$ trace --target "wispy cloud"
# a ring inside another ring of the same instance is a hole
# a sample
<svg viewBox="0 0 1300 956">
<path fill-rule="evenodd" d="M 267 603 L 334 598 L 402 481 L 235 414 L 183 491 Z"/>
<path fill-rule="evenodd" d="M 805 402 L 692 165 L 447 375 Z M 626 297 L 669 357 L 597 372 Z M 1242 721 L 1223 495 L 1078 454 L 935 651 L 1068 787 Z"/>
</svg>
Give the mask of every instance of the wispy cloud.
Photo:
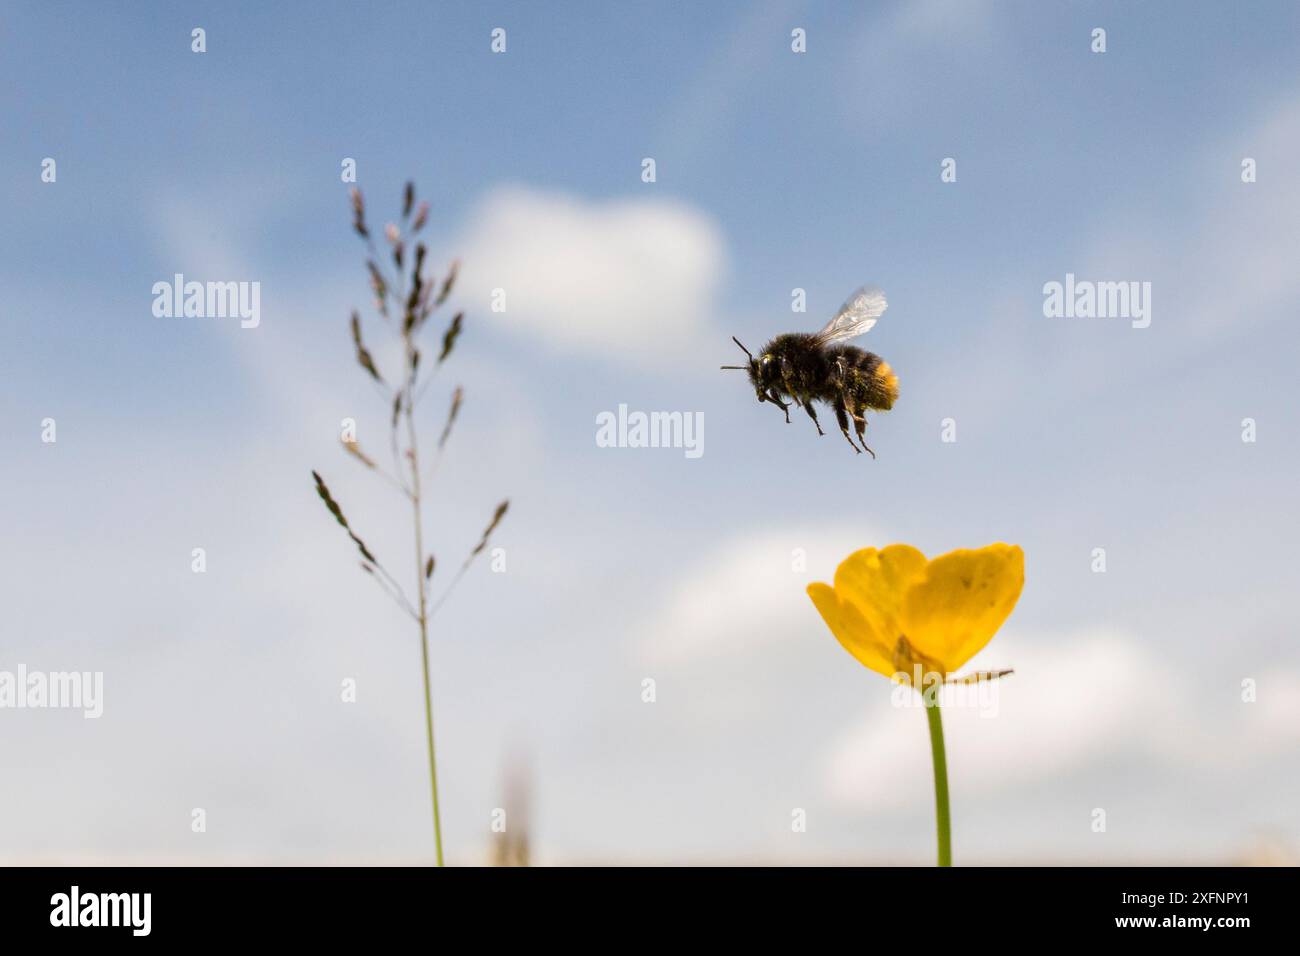
<svg viewBox="0 0 1300 956">
<path fill-rule="evenodd" d="M 1257 702 L 1241 702 L 1235 677 L 1225 677 L 1219 693 L 1208 699 L 1196 695 L 1191 680 L 1177 662 L 1159 657 L 1134 636 L 1097 630 L 1069 635 L 1067 640 L 997 640 L 977 657 L 972 667 L 1014 666 L 1015 674 L 996 685 L 995 706 L 949 707 L 943 712 L 952 771 L 964 792 L 977 795 L 1008 791 L 1067 773 L 1131 759 L 1163 767 L 1178 766 L 1220 771 L 1249 766 L 1294 746 L 1297 722 L 1287 717 L 1300 712 L 1300 682 L 1293 673 L 1277 672 L 1262 681 Z M 931 778 L 925 723 L 914 709 L 889 707 L 881 700 L 828 748 L 823 767 L 828 798 L 843 808 L 864 811 L 902 806 L 928 796 Z"/>
<path fill-rule="evenodd" d="M 564 352 L 587 354 L 637 364 L 691 352 L 709 323 L 724 265 L 724 244 L 719 228 L 707 215 L 683 203 L 656 199 L 589 200 L 572 195 L 511 186 L 494 189 L 475 207 L 461 236 L 451 244 L 465 263 L 461 289 L 471 306 L 515 333 Z M 504 295 L 504 311 L 492 312 L 495 295 Z"/>
<path fill-rule="evenodd" d="M 809 527 L 765 530 L 724 540 L 718 547 L 684 567 L 660 613 L 647 623 L 640 644 L 641 657 L 648 663 L 678 667 L 721 656 L 761 654 L 763 648 L 804 637 L 820 621 L 804 589 L 809 581 L 830 577 L 837 562 L 857 547 L 852 541 L 883 540 L 858 527 L 853 530 Z"/>
</svg>

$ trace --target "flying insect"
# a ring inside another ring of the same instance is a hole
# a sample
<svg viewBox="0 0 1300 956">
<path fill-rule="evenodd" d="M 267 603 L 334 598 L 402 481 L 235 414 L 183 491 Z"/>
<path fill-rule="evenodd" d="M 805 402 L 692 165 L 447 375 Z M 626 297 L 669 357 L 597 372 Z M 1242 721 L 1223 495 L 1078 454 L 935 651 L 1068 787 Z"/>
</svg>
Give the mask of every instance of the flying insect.
<svg viewBox="0 0 1300 956">
<path fill-rule="evenodd" d="M 791 404 L 804 407 L 820 435 L 824 434 L 812 403 L 820 401 L 834 410 L 839 428 L 856 452 L 867 451 L 875 459 L 875 452 L 865 445 L 866 410 L 888 411 L 898 398 L 898 379 L 889 364 L 875 354 L 845 343 L 871 329 L 888 306 L 882 289 L 869 284 L 856 290 L 823 329 L 816 333 L 787 333 L 770 340 L 755 357 L 734 335 L 733 340 L 749 358 L 747 366 L 724 366 L 720 368 L 746 371 L 760 403 L 769 402 L 779 407 L 789 424 Z M 848 431 L 851 418 L 858 443 Z"/>
</svg>

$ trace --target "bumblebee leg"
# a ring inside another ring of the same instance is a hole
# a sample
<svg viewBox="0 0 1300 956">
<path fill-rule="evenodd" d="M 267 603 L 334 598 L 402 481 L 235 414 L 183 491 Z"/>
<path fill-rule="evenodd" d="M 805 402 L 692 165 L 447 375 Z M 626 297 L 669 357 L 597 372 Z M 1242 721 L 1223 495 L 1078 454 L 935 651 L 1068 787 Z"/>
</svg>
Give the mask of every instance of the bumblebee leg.
<svg viewBox="0 0 1300 956">
<path fill-rule="evenodd" d="M 855 431 L 862 448 L 872 455 L 872 459 L 876 458 L 875 454 L 865 443 L 864 431 L 867 423 L 863 416 L 855 412 L 853 416 L 855 425 Z"/>
<path fill-rule="evenodd" d="M 785 414 L 786 423 L 790 423 L 789 409 L 790 405 L 780 399 L 774 390 L 769 390 L 767 399 L 777 405 Z"/>
<path fill-rule="evenodd" d="M 807 413 L 812 420 L 816 428 L 819 435 L 825 435 L 819 424 L 815 410 L 811 401 L 804 403 L 804 407 Z"/>
<path fill-rule="evenodd" d="M 861 452 L 855 444 L 848 430 L 848 420 L 845 405 L 842 397 L 837 397 L 833 406 L 839 426 L 846 439 L 854 449 L 856 453 L 860 454 Z"/>
</svg>

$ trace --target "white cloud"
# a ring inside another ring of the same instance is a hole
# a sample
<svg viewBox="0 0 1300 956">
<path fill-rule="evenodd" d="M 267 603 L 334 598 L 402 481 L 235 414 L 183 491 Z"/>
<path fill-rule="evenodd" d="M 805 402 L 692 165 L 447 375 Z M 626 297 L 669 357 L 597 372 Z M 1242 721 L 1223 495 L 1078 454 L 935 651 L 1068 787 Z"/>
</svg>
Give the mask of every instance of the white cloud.
<svg viewBox="0 0 1300 956">
<path fill-rule="evenodd" d="M 1127 758 L 1227 772 L 1295 745 L 1297 722 L 1286 719 L 1300 710 L 1300 682 L 1295 675 L 1277 672 L 1261 683 L 1260 702 L 1236 712 L 1222 708 L 1229 694 L 1211 700 L 1196 697 L 1187 678 L 1131 637 L 1092 631 L 1049 644 L 996 640 L 968 668 L 1014 666 L 1016 674 L 996 684 L 995 707 L 945 707 L 944 724 L 950 777 L 967 795 L 993 793 L 1062 773 Z M 918 707 L 891 707 L 882 700 L 830 747 L 824 764 L 826 789 L 832 802 L 861 810 L 899 807 L 932 796 L 932 774 L 927 725 Z"/>
<path fill-rule="evenodd" d="M 734 654 L 750 655 L 764 646 L 803 637 L 823 625 L 804 589 L 809 582 L 832 579 L 837 563 L 867 540 L 886 542 L 857 528 L 851 533 L 834 529 L 790 528 L 752 534 L 727 541 L 686 569 L 661 612 L 648 625 L 640 644 L 642 659 L 648 664 L 672 666 Z M 804 567 L 796 565 L 798 549 L 804 553 Z"/>
<path fill-rule="evenodd" d="M 1100 754 L 1144 747 L 1153 737 L 1165 742 L 1170 698 L 1154 696 L 1143 689 L 1154 673 L 1154 662 L 1133 642 L 1097 633 L 1048 648 L 995 640 L 971 668 L 1013 665 L 1017 673 L 987 688 L 996 691 L 996 708 L 945 707 L 944 722 L 950 777 L 967 793 L 989 792 L 1076 766 Z M 918 707 L 891 707 L 882 701 L 830 746 L 825 765 L 826 789 L 833 802 L 863 810 L 896 807 L 929 797 L 933 783 L 927 723 Z"/>
<path fill-rule="evenodd" d="M 1265 678 L 1263 686 L 1258 689 L 1259 719 L 1280 737 L 1293 742 L 1300 738 L 1300 674 L 1293 672 L 1276 672 L 1269 678 Z"/>
<path fill-rule="evenodd" d="M 1225 680 L 1232 685 L 1232 694 L 1224 695 L 1237 709 L 1236 719 L 1225 725 L 1209 727 L 1195 742 L 1196 746 L 1205 751 L 1219 754 L 1225 766 L 1240 766 L 1280 752 L 1289 752 L 1294 758 L 1296 746 L 1300 744 L 1300 673 L 1291 670 L 1277 669 L 1263 673 L 1256 682 L 1256 698 L 1252 701 L 1240 700 L 1240 688 L 1231 676 Z"/>
<path fill-rule="evenodd" d="M 724 265 L 724 248 L 719 229 L 710 218 L 683 203 L 658 199 L 626 199 L 598 202 L 558 193 L 544 193 L 515 186 L 495 189 L 473 211 L 463 235 L 451 245 L 464 264 L 460 291 L 472 308 L 520 333 L 568 352 L 591 353 L 628 360 L 688 353 L 698 343 L 709 320 Z M 490 312 L 492 289 L 506 291 L 506 312 Z"/>
</svg>

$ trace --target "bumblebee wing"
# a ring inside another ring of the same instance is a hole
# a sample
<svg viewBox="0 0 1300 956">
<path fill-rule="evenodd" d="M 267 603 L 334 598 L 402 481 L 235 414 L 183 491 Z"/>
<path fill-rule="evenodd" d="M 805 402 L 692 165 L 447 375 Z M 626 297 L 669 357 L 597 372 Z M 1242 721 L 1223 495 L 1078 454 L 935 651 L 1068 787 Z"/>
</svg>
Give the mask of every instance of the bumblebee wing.
<svg viewBox="0 0 1300 956">
<path fill-rule="evenodd" d="M 874 285 L 865 285 L 856 290 L 828 323 L 815 337 L 816 344 L 823 346 L 835 342 L 849 339 L 861 335 L 874 326 L 888 306 L 883 290 Z"/>
</svg>

